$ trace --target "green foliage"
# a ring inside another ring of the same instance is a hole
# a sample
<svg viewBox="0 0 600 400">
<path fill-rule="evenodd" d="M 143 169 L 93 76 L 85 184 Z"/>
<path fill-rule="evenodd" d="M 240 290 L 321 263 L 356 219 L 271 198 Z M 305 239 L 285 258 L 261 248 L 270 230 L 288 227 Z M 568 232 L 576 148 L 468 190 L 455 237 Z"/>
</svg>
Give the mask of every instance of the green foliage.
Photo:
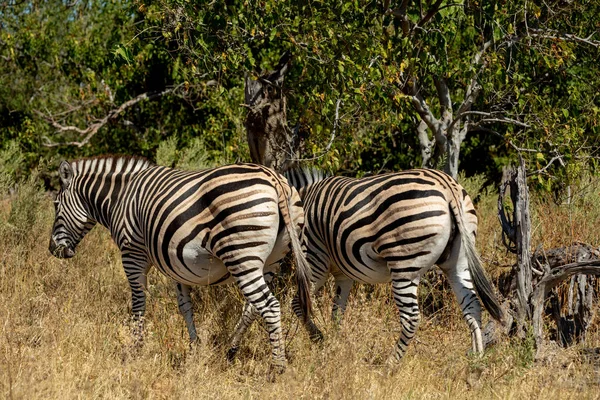
<svg viewBox="0 0 600 400">
<path fill-rule="evenodd" d="M 191 170 L 198 169 L 206 169 L 215 166 L 220 163 L 211 162 L 206 147 L 200 138 L 195 138 L 191 140 L 190 145 L 181 151 L 179 159 L 177 163 L 178 168 Z"/>
<path fill-rule="evenodd" d="M 194 138 L 189 142 L 188 146 L 178 150 L 177 147 L 177 136 L 171 136 L 170 138 L 160 143 L 157 150 L 156 157 L 156 161 L 158 165 L 190 170 L 197 170 L 209 168 L 224 164 L 221 159 L 212 159 L 208 150 L 202 139 L 198 138 Z"/>
<path fill-rule="evenodd" d="M 157 149 L 156 154 L 156 163 L 161 166 L 174 167 L 176 164 L 178 159 L 177 142 L 177 136 L 172 136 L 164 141 L 160 143 Z"/>
<path fill-rule="evenodd" d="M 40 171 L 43 167 L 41 166 L 32 172 L 27 179 L 24 179 L 17 184 L 16 191 L 11 203 L 11 208 L 8 216 L 7 227 L 18 241 L 28 237 L 39 218 L 41 211 L 43 211 L 43 202 L 46 196 L 40 176 Z"/>
<path fill-rule="evenodd" d="M 125 153 L 142 155 L 175 166 L 181 156 L 187 168 L 207 165 L 201 157 L 184 155 L 184 150 L 205 154 L 210 162 L 227 163 L 250 160 L 244 126 L 243 89 L 244 75 L 270 69 L 285 50 L 294 55 L 286 80 L 289 122 L 306 135 L 302 157 L 321 156 L 333 132 L 336 100 L 342 101 L 334 140 L 328 153 L 313 161 L 321 167 L 358 175 L 421 166 L 420 151 L 415 128 L 420 118 L 404 88 L 415 83 L 435 116 L 443 113 L 435 82 L 442 78 L 448 86 L 453 106 L 461 103 L 473 78 L 482 89 L 471 109 L 499 118 L 512 118 L 527 126 L 495 122 L 469 133 L 461 149 L 463 170 L 498 179 L 502 165 L 516 160 L 510 143 L 538 150 L 542 157 L 524 152 L 531 171 L 539 170 L 538 187 L 555 190 L 558 181 L 574 181 L 582 172 L 595 167 L 596 148 L 600 145 L 598 88 L 600 81 L 599 50 L 580 41 L 530 35 L 535 32 L 568 34 L 587 39 L 594 31 L 600 4 L 572 2 L 559 8 L 539 1 L 453 3 L 445 0 L 430 14 L 432 4 L 410 3 L 403 18 L 400 9 L 384 10 L 381 3 L 364 1 L 317 2 L 224 0 L 193 2 L 174 0 L 130 0 L 77 2 L 69 6 L 60 0 L 39 3 L 11 3 L 0 8 L 0 143 L 16 139 L 24 154 L 26 166 L 33 169 L 41 157 L 71 158 L 106 153 Z M 139 94 L 161 91 L 174 86 L 177 94 L 135 104 L 104 125 L 86 146 L 47 147 L 48 143 L 79 141 L 85 136 L 73 131 L 58 131 L 47 121 L 50 115 L 57 124 L 84 129 Z M 487 40 L 493 44 L 483 55 L 483 69 L 473 65 L 475 55 Z M 434 154 L 437 166 L 444 161 L 442 154 Z M 556 154 L 563 157 L 546 168 Z M 473 115 L 472 124 L 481 118 Z"/>
<path fill-rule="evenodd" d="M 24 161 L 24 156 L 16 140 L 12 140 L 7 142 L 4 148 L 0 149 L 0 195 L 7 193 L 9 189 L 13 186 L 17 178 L 23 167 Z"/>
</svg>

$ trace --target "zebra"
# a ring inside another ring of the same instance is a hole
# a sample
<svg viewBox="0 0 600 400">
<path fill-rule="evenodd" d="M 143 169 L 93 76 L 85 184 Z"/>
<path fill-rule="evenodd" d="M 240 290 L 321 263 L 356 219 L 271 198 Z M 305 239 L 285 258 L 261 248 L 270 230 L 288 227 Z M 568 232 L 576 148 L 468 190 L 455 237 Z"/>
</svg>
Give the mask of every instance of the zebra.
<svg viewBox="0 0 600 400">
<path fill-rule="evenodd" d="M 301 238 L 304 215 L 298 192 L 289 185 L 284 177 L 265 167 L 251 164 L 239 164 L 198 171 L 185 171 L 154 165 L 144 158 L 132 157 L 103 156 L 69 162 L 64 161 L 59 165 L 60 190 L 54 202 L 55 216 L 49 248 L 53 255 L 60 258 L 74 257 L 76 246 L 97 223 L 107 228 L 121 252 L 123 266 L 131 289 L 133 318 L 141 327 L 146 305 L 146 275 L 152 264 L 176 283 L 178 307 L 185 320 L 190 340 L 197 340 L 190 295 L 191 285 L 217 285 L 235 282 L 252 308 L 265 320 L 272 349 L 272 366 L 282 372 L 286 363 L 280 318 L 280 305 L 265 282 L 264 274 L 272 274 L 291 246 L 295 259 L 298 288 L 304 315 L 310 315 L 311 307 L 309 294 L 310 271 L 301 246 Z"/>
<path fill-rule="evenodd" d="M 481 329 L 481 307 L 477 294 L 493 318 L 502 322 L 504 315 L 491 284 L 486 276 L 476 249 L 477 217 L 472 201 L 464 188 L 455 180 L 443 172 L 430 169 L 417 169 L 362 178 L 328 176 L 320 170 L 294 169 L 284 173 L 288 180 L 299 192 L 304 203 L 306 256 L 311 266 L 312 292 L 317 291 L 325 282 L 330 273 L 334 276 L 336 288 L 332 316 L 338 322 L 345 310 L 348 297 L 354 281 L 372 284 L 391 283 L 393 297 L 400 314 L 401 333 L 386 363 L 393 365 L 400 361 L 416 332 L 420 319 L 417 291 L 421 276 L 437 264 L 447 277 L 471 332 L 473 353 L 482 354 L 484 350 Z M 311 338 L 319 341 L 323 335 L 308 316 L 304 321 Z M 297 295 L 293 302 L 294 311 L 299 316 L 304 316 Z"/>
</svg>

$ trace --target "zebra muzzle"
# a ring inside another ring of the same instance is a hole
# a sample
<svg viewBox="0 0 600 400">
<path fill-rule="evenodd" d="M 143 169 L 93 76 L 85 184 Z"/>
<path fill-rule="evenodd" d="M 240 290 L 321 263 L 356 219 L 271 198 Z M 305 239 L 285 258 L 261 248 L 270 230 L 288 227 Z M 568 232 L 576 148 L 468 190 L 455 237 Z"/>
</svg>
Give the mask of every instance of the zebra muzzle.
<svg viewBox="0 0 600 400">
<path fill-rule="evenodd" d="M 50 243 L 49 250 L 51 254 L 55 257 L 65 259 L 72 258 L 75 254 L 74 250 L 69 246 L 62 245 L 58 245 L 53 241 L 55 240 L 51 240 Z"/>
</svg>

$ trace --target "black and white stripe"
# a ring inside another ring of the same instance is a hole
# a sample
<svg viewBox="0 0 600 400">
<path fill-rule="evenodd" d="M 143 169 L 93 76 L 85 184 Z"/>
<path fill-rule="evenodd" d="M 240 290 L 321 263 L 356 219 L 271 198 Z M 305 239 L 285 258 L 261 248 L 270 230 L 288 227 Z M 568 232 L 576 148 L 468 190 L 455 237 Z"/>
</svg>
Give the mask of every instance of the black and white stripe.
<svg viewBox="0 0 600 400">
<path fill-rule="evenodd" d="M 389 361 L 396 362 L 402 357 L 417 328 L 420 319 L 417 292 L 420 277 L 436 263 L 447 277 L 462 309 L 464 317 L 472 332 L 473 351 L 481 353 L 483 349 L 481 330 L 481 308 L 476 292 L 494 318 L 502 320 L 502 312 L 491 285 L 485 275 L 474 245 L 477 228 L 477 218 L 471 199 L 463 188 L 453 179 L 440 171 L 420 169 L 363 178 L 327 177 L 318 170 L 291 170 L 285 174 L 291 184 L 297 188 L 304 202 L 306 224 L 305 233 L 308 260 L 312 267 L 313 291 L 319 290 L 331 273 L 335 277 L 336 289 L 333 316 L 339 318 L 344 311 L 350 290 L 354 281 L 369 283 L 391 283 L 394 300 L 400 312 L 402 331 Z M 309 318 L 305 325 L 313 339 L 321 338 L 321 333 Z M 303 314 L 296 300 L 293 308 L 299 316 Z"/>
<path fill-rule="evenodd" d="M 301 250 L 300 237 L 304 217 L 298 192 L 280 175 L 265 167 L 251 164 L 234 165 L 201 171 L 185 171 L 156 166 L 143 159 L 127 157 L 101 157 L 60 164 L 61 189 L 55 202 L 56 214 L 49 250 L 58 257 L 73 257 L 76 245 L 97 222 L 109 229 L 122 254 L 123 265 L 132 291 L 132 310 L 135 318 L 141 319 L 145 311 L 146 297 L 144 291 L 148 269 L 152 264 L 176 282 L 179 309 L 185 318 L 191 341 L 197 338 L 190 300 L 190 285 L 215 285 L 235 282 L 251 306 L 266 322 L 272 347 L 274 363 L 277 367 L 284 367 L 285 359 L 280 320 L 280 305 L 266 284 L 264 275 L 273 272 L 291 245 L 296 260 L 297 278 L 304 311 L 309 315 L 310 301 L 308 294 L 310 269 Z"/>
</svg>

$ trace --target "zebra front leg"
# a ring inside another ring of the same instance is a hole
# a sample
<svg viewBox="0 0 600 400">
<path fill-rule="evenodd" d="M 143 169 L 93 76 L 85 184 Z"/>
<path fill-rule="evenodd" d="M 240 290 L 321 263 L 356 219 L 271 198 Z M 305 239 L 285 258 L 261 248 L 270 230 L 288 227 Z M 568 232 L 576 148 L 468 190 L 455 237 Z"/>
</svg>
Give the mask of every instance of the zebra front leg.
<svg viewBox="0 0 600 400">
<path fill-rule="evenodd" d="M 333 273 L 336 285 L 336 290 L 334 300 L 334 304 L 332 310 L 332 319 L 335 324 L 339 325 L 345 311 L 347 302 L 351 289 L 353 285 L 354 281 L 346 276 L 339 270 Z"/>
<path fill-rule="evenodd" d="M 401 274 L 392 274 L 392 293 L 400 314 L 401 328 L 401 334 L 394 349 L 388 359 L 388 364 L 393 365 L 398 363 L 404 355 L 409 344 L 416 332 L 420 321 L 420 314 L 417 296 L 417 291 L 420 278 L 407 278 Z"/>
<path fill-rule="evenodd" d="M 230 347 L 226 355 L 228 362 L 232 362 L 236 355 L 239 349 L 239 345 L 247 330 L 259 315 L 258 313 L 250 303 L 246 302 L 240 319 L 236 325 L 234 332 L 230 341 Z M 274 272 L 271 271 L 264 274 L 267 285 L 271 283 L 274 277 Z M 276 269 L 278 272 L 279 268 L 277 264 Z"/>
<path fill-rule="evenodd" d="M 123 252 L 122 257 L 123 266 L 130 286 L 132 297 L 133 341 L 134 339 L 134 347 L 141 347 L 144 337 L 144 318 L 146 307 L 146 295 L 145 290 L 147 286 L 147 273 L 151 265 L 145 261 L 140 261 L 140 257 L 130 253 Z"/>
<path fill-rule="evenodd" d="M 193 307 L 190 295 L 191 286 L 180 283 L 176 283 L 177 296 L 178 306 L 180 312 L 184 318 L 189 336 L 190 344 L 195 343 L 198 339 L 193 317 Z"/>
</svg>

